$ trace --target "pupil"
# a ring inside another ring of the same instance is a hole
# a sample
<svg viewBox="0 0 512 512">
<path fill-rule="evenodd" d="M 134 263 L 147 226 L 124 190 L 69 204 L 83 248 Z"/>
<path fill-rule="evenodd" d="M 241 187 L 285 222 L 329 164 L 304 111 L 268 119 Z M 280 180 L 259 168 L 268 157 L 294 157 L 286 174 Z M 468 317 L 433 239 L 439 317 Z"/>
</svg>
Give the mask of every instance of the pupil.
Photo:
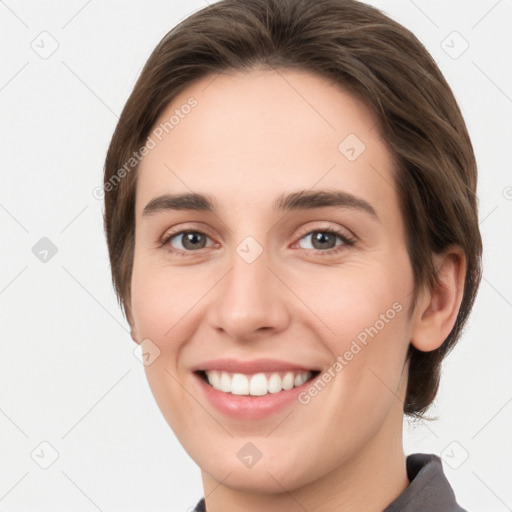
<svg viewBox="0 0 512 512">
<path fill-rule="evenodd" d="M 197 233 L 187 233 L 185 236 L 185 240 L 184 247 L 193 249 L 198 247 L 197 243 L 196 243 L 201 234 Z"/>
<path fill-rule="evenodd" d="M 320 248 L 325 248 L 325 244 L 326 240 L 328 243 L 328 240 L 331 235 L 330 233 L 320 232 L 316 232 L 314 236 L 313 235 L 314 244 L 315 246 L 315 242 L 320 242 Z M 321 245 L 324 244 L 323 246 Z"/>
</svg>

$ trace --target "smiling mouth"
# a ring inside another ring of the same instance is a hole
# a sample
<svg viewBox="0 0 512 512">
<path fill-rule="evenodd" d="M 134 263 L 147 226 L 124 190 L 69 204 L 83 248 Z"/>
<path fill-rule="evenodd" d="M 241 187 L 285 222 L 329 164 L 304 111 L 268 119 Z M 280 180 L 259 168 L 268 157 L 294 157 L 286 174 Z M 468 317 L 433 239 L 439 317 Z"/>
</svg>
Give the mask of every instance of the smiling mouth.
<svg viewBox="0 0 512 512">
<path fill-rule="evenodd" d="M 204 381 L 216 390 L 234 395 L 247 396 L 263 396 L 289 390 L 295 387 L 299 387 L 315 378 L 321 372 L 316 370 L 306 371 L 295 371 L 259 373 L 250 374 L 238 373 L 234 373 L 218 370 L 196 371 L 195 373 Z"/>
</svg>

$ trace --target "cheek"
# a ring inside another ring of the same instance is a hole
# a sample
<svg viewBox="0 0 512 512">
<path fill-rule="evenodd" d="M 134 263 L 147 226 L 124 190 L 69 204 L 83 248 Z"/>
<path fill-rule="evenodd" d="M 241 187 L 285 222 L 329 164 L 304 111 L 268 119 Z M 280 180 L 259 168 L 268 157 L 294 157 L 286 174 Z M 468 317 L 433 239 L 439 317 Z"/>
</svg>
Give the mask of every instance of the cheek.
<svg viewBox="0 0 512 512">
<path fill-rule="evenodd" d="M 378 261 L 372 265 L 354 264 L 336 269 L 331 267 L 326 271 L 313 273 L 295 280 L 294 287 L 300 297 L 304 297 L 304 304 L 324 326 L 333 349 L 337 353 L 347 349 L 346 340 L 358 339 L 363 342 L 372 333 L 391 330 L 389 326 L 399 323 L 394 319 L 403 317 L 412 283 L 412 275 L 404 266 L 402 272 L 397 272 Z"/>
<path fill-rule="evenodd" d="M 312 276 L 307 279 L 308 284 L 316 283 L 315 291 L 308 296 L 308 307 L 321 318 L 323 336 L 318 338 L 333 357 L 332 365 L 323 373 L 325 386 L 311 387 L 302 398 L 305 410 L 315 419 L 319 431 L 324 431 L 329 440 L 330 454 L 323 462 L 334 467 L 341 455 L 351 453 L 376 434 L 402 393 L 399 389 L 407 351 L 410 327 L 407 312 L 412 276 L 404 265 L 402 273 L 391 272 L 388 266 L 377 264 L 373 266 L 347 269 L 338 272 L 330 271 L 331 277 L 325 280 L 314 280 Z M 315 452 L 325 450 L 325 443 L 321 439 L 306 443 L 309 457 L 314 460 Z M 396 410 L 402 408 L 399 402 Z M 344 436 L 338 435 L 341 430 Z"/>
<path fill-rule="evenodd" d="M 397 255 L 398 267 L 393 259 L 387 258 L 387 264 L 375 260 L 373 265 L 353 265 L 349 268 L 329 269 L 329 278 L 321 279 L 311 276 L 303 282 L 304 290 L 309 287 L 307 306 L 321 320 L 322 342 L 338 365 L 332 369 L 334 389 L 347 408 L 370 408 L 378 402 L 384 409 L 398 388 L 410 338 L 410 322 L 407 316 L 413 279 L 407 255 Z"/>
<path fill-rule="evenodd" d="M 146 261 L 135 256 L 131 284 L 131 295 L 133 316 L 138 335 L 142 339 L 149 338 L 157 345 L 162 352 L 174 351 L 179 347 L 171 341 L 187 339 L 186 327 L 191 325 L 191 320 L 194 316 L 194 309 L 201 297 L 206 293 L 207 289 L 204 284 L 192 278 L 189 272 L 186 276 L 178 269 L 167 269 L 163 267 L 161 262 Z"/>
<path fill-rule="evenodd" d="M 190 400 L 183 386 L 176 384 L 184 382 L 186 372 L 179 365 L 181 352 L 187 341 L 193 337 L 195 326 L 198 320 L 195 316 L 199 310 L 197 301 L 206 293 L 207 288 L 189 277 L 181 275 L 179 270 L 166 268 L 159 262 L 135 256 L 131 284 L 133 318 L 139 340 L 148 339 L 157 346 L 160 352 L 158 357 L 150 364 L 144 367 L 148 383 L 162 413 L 171 427 L 181 440 L 186 434 L 187 418 L 182 414 L 183 410 L 189 411 L 190 416 L 200 415 Z"/>
</svg>

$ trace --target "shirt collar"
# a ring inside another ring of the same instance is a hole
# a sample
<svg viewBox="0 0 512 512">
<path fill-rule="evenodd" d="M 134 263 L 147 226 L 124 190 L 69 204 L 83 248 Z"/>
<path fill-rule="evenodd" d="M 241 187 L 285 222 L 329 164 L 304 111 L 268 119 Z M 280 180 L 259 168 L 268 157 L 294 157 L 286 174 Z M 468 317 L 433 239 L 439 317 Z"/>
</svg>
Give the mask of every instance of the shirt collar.
<svg viewBox="0 0 512 512">
<path fill-rule="evenodd" d="M 406 464 L 407 473 L 410 484 L 383 512 L 428 512 L 440 510 L 444 512 L 466 512 L 457 503 L 452 489 L 443 471 L 441 460 L 438 456 L 431 454 L 415 453 L 407 457 Z"/>
</svg>

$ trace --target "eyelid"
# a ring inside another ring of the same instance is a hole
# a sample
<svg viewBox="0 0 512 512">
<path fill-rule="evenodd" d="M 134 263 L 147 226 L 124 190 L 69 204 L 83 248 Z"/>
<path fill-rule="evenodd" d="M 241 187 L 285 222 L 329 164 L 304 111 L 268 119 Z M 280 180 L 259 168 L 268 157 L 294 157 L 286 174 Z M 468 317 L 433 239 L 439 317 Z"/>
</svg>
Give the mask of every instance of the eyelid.
<svg viewBox="0 0 512 512">
<path fill-rule="evenodd" d="M 299 248 L 298 250 L 310 255 L 324 257 L 337 256 L 342 252 L 355 245 L 357 240 L 350 230 L 343 228 L 338 225 L 334 226 L 324 226 L 318 227 L 303 227 L 297 236 L 297 240 L 293 245 L 297 244 L 306 236 L 310 236 L 316 232 L 325 232 L 330 233 L 338 237 L 343 242 L 340 244 L 328 249 L 305 249 Z"/>
<path fill-rule="evenodd" d="M 178 224 L 179 228 L 171 227 L 166 229 L 163 235 L 158 239 L 158 243 L 160 243 L 165 239 L 171 236 L 186 232 L 197 232 L 205 234 L 212 238 L 213 238 L 208 227 L 201 223 L 192 222 L 186 223 L 183 228 L 182 223 Z"/>
<path fill-rule="evenodd" d="M 178 235 L 190 232 L 199 233 L 204 235 L 208 237 L 213 240 L 213 236 L 211 234 L 209 229 L 200 223 L 190 223 L 183 227 L 180 226 L 178 229 L 171 228 L 167 229 L 161 237 L 157 241 L 157 246 L 160 248 L 164 248 L 169 244 L 170 240 Z M 200 251 L 180 251 L 192 254 Z M 177 249 L 173 249 L 168 252 L 181 252 Z"/>
<path fill-rule="evenodd" d="M 348 239 L 355 240 L 355 235 L 351 231 L 346 228 L 339 225 L 335 225 L 328 223 L 325 220 L 325 224 L 318 226 L 314 226 L 312 227 L 307 225 L 301 228 L 297 235 L 300 239 L 305 235 L 318 231 L 328 231 L 333 232 Z"/>
</svg>

